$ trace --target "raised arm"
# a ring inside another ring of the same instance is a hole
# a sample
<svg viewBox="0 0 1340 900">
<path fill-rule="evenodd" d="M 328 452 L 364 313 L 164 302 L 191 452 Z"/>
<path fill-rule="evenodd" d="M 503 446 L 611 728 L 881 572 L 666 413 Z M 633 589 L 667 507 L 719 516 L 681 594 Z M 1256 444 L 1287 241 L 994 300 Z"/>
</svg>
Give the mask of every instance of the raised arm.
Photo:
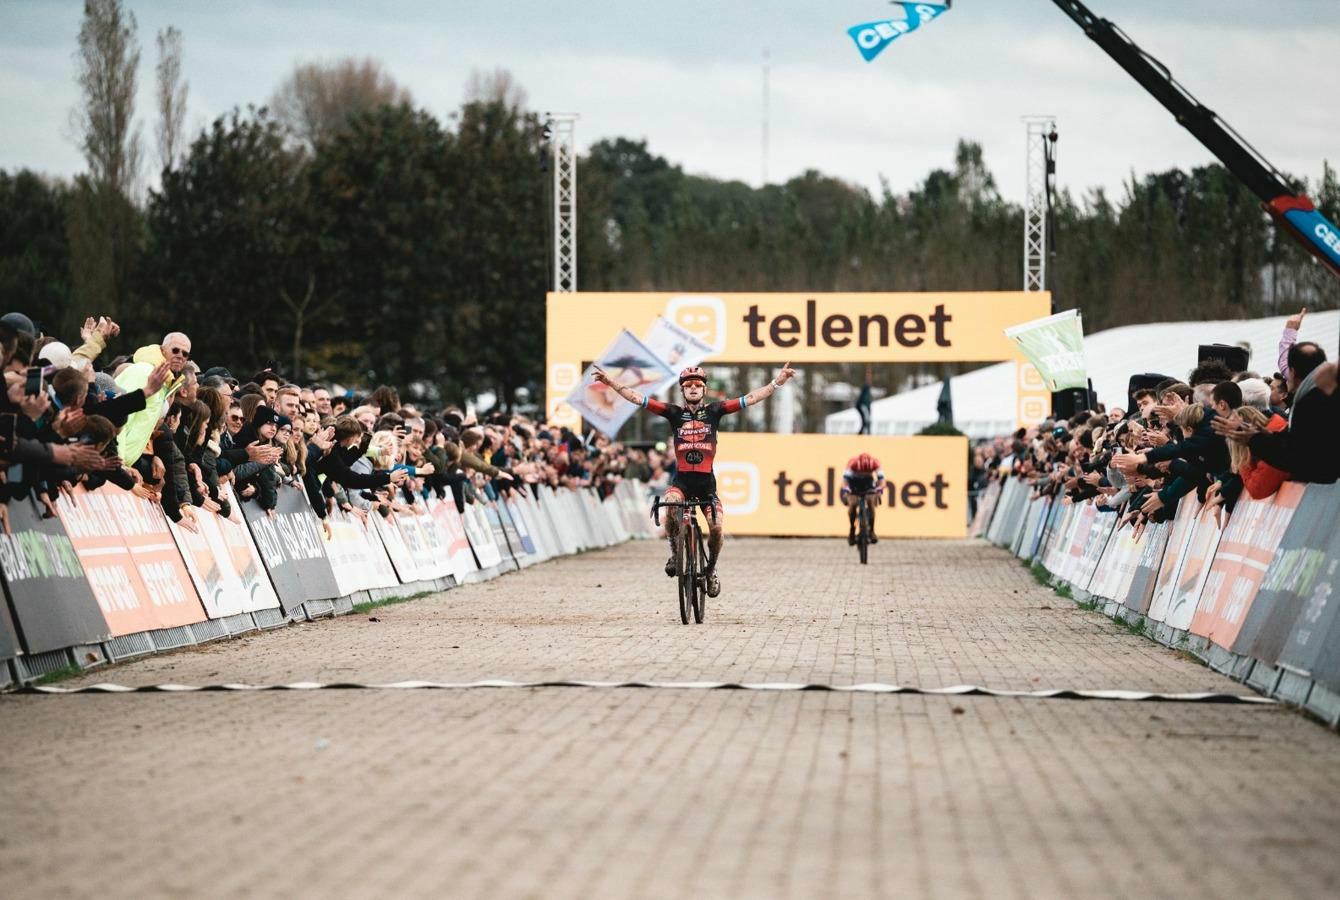
<svg viewBox="0 0 1340 900">
<path fill-rule="evenodd" d="M 776 390 L 786 384 L 797 372 L 786 363 L 782 368 L 781 372 L 775 380 L 751 391 L 745 397 L 746 405 L 751 406 L 770 398 Z"/>
<path fill-rule="evenodd" d="M 625 385 L 614 383 L 602 369 L 593 365 L 594 374 L 593 376 L 596 381 L 609 387 L 620 396 L 629 402 L 639 406 L 643 405 L 645 399 L 643 394 Z"/>
</svg>

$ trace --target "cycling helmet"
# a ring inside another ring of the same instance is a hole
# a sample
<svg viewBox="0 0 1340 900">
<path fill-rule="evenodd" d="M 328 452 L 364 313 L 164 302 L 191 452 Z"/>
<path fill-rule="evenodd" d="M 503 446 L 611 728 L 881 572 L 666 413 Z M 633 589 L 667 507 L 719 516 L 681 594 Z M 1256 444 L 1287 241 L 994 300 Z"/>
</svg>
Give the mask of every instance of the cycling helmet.
<svg viewBox="0 0 1340 900">
<path fill-rule="evenodd" d="M 866 453 L 862 453 L 853 460 L 852 466 L 853 472 L 870 473 L 878 470 L 879 466 L 878 461 Z"/>
<path fill-rule="evenodd" d="M 690 366 L 682 370 L 679 374 L 678 380 L 681 387 L 686 381 L 693 380 L 697 380 L 706 385 L 707 378 L 705 370 L 697 366 Z"/>
</svg>

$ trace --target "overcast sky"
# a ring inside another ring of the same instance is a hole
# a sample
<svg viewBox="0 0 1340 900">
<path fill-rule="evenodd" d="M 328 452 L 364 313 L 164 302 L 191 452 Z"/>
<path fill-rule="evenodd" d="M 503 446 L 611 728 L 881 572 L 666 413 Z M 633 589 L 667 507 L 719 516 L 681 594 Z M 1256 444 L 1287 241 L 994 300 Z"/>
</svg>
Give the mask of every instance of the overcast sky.
<svg viewBox="0 0 1340 900">
<path fill-rule="evenodd" d="M 958 0 L 949 13 L 890 46 L 872 63 L 864 62 L 845 29 L 892 13 L 885 0 L 743 0 L 459 2 L 455 0 L 128 0 L 138 20 L 142 51 L 139 112 L 150 160 L 156 30 L 171 24 L 183 30 L 191 134 L 235 105 L 262 104 L 297 61 L 373 55 L 413 94 L 416 103 L 443 117 L 460 103 L 470 71 L 504 66 L 516 75 L 537 111 L 577 111 L 580 145 L 613 135 L 647 139 L 652 150 L 693 172 L 758 184 L 762 178 L 763 53 L 771 52 L 771 132 L 768 178 L 776 183 L 810 167 L 877 190 L 882 177 L 899 193 L 916 185 L 933 167 L 949 167 L 958 138 L 980 141 L 1005 198 L 1020 202 L 1024 175 L 1024 114 L 1055 114 L 1060 134 L 1059 181 L 1076 192 L 1100 185 L 1119 195 L 1128 175 L 1206 163 L 1211 157 L 1049 0 Z M 1340 54 L 1340 2 L 1330 0 L 1088 0 L 1091 10 L 1111 18 L 1284 171 L 1316 179 L 1325 160 L 1340 164 L 1340 112 L 1333 71 Z M 66 177 L 84 168 L 68 136 L 68 111 L 77 101 L 73 56 L 82 5 L 78 0 L 0 0 L 0 169 L 30 168 Z"/>
</svg>

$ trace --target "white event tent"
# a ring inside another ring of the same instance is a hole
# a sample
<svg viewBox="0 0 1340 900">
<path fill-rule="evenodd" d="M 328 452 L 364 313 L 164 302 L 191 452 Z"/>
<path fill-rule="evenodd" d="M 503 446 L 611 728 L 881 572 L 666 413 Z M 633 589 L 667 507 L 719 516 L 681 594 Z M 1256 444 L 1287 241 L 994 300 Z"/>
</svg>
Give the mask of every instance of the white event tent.
<svg viewBox="0 0 1340 900">
<path fill-rule="evenodd" d="M 1125 326 L 1085 335 L 1084 348 L 1088 371 L 1100 403 L 1125 407 L 1128 379 L 1133 374 L 1150 372 L 1185 378 L 1196 365 L 1197 348 L 1203 344 L 1235 344 L 1244 340 L 1251 345 L 1251 368 L 1267 376 L 1276 370 L 1278 344 L 1287 315 L 1259 319 L 1165 323 Z M 1005 434 L 1016 428 L 1015 364 L 1002 362 L 950 379 L 955 426 L 971 438 L 982 438 Z M 938 420 L 937 407 L 943 382 L 937 382 L 875 401 L 872 405 L 872 434 L 909 435 Z M 1340 310 L 1307 314 L 1299 338 L 1316 342 L 1334 359 L 1340 334 Z M 852 408 L 825 417 L 825 432 L 850 435 L 860 430 L 860 416 Z"/>
</svg>

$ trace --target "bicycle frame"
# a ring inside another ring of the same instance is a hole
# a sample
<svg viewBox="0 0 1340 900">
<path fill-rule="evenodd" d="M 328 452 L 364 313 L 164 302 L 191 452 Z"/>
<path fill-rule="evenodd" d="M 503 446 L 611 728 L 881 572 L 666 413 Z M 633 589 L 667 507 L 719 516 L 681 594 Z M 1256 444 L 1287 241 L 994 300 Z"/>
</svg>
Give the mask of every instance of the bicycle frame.
<svg viewBox="0 0 1340 900">
<path fill-rule="evenodd" d="M 717 498 L 713 496 L 707 499 L 687 498 L 682 501 L 663 502 L 659 497 L 653 502 L 652 519 L 660 526 L 660 508 L 679 509 L 682 529 L 676 540 L 675 555 L 678 561 L 679 597 L 680 618 L 683 624 L 689 624 L 690 612 L 694 621 L 701 625 L 705 612 L 707 587 L 705 573 L 708 562 L 706 548 L 698 520 L 694 512 L 695 508 L 706 507 L 715 523 Z"/>
</svg>

